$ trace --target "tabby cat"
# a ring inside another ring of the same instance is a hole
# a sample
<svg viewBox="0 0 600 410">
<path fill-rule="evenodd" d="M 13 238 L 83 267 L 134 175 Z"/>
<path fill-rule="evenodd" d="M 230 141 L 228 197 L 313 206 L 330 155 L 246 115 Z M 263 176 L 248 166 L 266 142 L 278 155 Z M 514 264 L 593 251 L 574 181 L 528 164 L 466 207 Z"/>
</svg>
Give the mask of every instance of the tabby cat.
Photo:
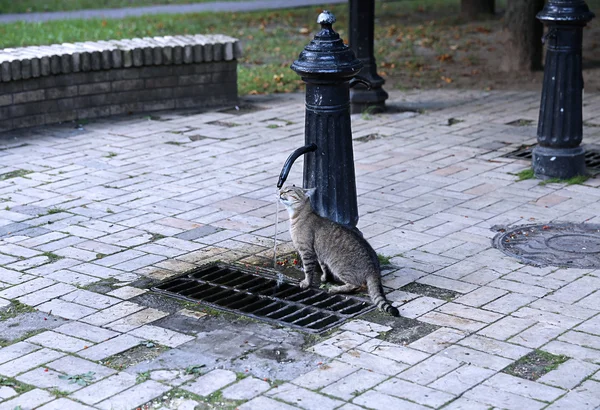
<svg viewBox="0 0 600 410">
<path fill-rule="evenodd" d="M 386 300 L 381 283 L 380 266 L 377 254 L 365 239 L 358 233 L 319 215 L 313 211 L 309 197 L 315 191 L 294 187 L 285 187 L 279 191 L 280 200 L 287 208 L 290 218 L 290 232 L 293 243 L 301 257 L 305 272 L 305 278 L 300 284 L 300 288 L 306 288 L 312 285 L 316 262 L 320 265 L 323 274 L 321 280 L 325 283 L 328 273 L 345 284 L 338 286 L 334 286 L 329 289 L 329 293 L 343 293 L 355 291 L 366 285 L 370 296 L 374 304 L 381 310 L 395 316 L 399 316 L 399 311 Z"/>
</svg>

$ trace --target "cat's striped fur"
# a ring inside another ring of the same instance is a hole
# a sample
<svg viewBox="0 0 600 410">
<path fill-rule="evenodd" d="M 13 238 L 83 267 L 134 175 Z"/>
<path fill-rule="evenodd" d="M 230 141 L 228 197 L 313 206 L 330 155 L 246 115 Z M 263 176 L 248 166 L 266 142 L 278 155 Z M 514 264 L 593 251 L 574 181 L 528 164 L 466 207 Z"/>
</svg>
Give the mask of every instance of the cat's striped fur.
<svg viewBox="0 0 600 410">
<path fill-rule="evenodd" d="M 399 316 L 399 312 L 385 297 L 381 283 L 380 264 L 376 253 L 366 240 L 359 234 L 339 224 L 318 215 L 313 211 L 309 197 L 312 190 L 306 190 L 296 187 L 286 187 L 280 190 L 280 200 L 286 207 L 290 216 L 290 232 L 293 243 L 301 257 L 305 272 L 305 279 L 299 284 L 303 289 L 312 285 L 316 264 L 319 264 L 323 272 L 322 281 L 326 280 L 328 273 L 334 277 L 345 285 L 330 287 L 329 293 L 342 293 L 353 292 L 366 285 L 369 294 L 374 304 L 381 310 L 395 316 Z"/>
</svg>

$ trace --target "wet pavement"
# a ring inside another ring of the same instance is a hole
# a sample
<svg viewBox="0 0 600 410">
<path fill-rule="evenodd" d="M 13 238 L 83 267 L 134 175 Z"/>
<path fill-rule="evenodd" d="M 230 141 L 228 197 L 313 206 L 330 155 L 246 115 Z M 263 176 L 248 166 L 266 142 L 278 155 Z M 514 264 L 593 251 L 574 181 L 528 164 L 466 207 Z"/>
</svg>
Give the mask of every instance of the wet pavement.
<svg viewBox="0 0 600 410">
<path fill-rule="evenodd" d="M 130 409 L 145 406 L 155 409 L 382 409 L 597 408 L 600 404 L 600 268 L 591 266 L 583 269 L 531 266 L 492 247 L 492 237 L 511 226 L 557 222 L 600 223 L 600 179 L 594 177 L 581 184 L 541 184 L 535 179 L 518 181 L 517 173 L 530 167 L 527 161 L 502 157 L 524 144 L 535 143 L 539 93 L 435 90 L 407 92 L 391 91 L 389 113 L 352 116 L 361 231 L 380 254 L 390 258 L 382 277 L 388 297 L 402 313 L 398 319 L 373 311 L 322 335 L 312 335 L 153 293 L 148 287 L 213 260 L 263 266 L 272 264 L 275 223 L 275 185 L 282 165 L 291 151 L 303 144 L 304 124 L 303 95 L 297 94 L 248 97 L 236 110 L 167 112 L 145 116 L 113 117 L 78 125 L 71 123 L 3 134 L 0 144 L 0 409 Z M 600 143 L 600 94 L 585 95 L 584 143 Z M 278 232 L 280 256 L 292 254 L 287 217 L 282 208 Z M 292 170 L 287 182 L 301 184 L 301 159 Z"/>
</svg>

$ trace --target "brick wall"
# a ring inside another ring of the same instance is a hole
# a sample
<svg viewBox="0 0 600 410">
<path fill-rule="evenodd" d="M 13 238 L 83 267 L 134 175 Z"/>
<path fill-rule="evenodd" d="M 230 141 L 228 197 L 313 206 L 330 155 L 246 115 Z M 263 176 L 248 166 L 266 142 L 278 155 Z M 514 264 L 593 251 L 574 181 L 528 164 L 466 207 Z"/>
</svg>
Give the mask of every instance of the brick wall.
<svg viewBox="0 0 600 410">
<path fill-rule="evenodd" d="M 221 106 L 237 104 L 237 58 L 241 54 L 237 40 L 226 36 L 186 36 L 83 43 L 68 45 L 0 50 L 0 132 L 20 128 L 95 117 L 181 108 Z"/>
</svg>

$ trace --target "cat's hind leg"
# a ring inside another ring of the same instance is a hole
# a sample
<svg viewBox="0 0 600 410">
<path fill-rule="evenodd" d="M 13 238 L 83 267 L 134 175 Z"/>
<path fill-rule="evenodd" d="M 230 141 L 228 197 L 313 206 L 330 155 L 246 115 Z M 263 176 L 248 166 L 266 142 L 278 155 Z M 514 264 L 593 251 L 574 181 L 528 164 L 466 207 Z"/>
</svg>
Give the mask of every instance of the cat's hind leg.
<svg viewBox="0 0 600 410">
<path fill-rule="evenodd" d="M 332 275 L 330 270 L 329 269 L 326 265 L 326 264 L 319 260 L 319 264 L 322 271 L 321 282 L 324 283 L 328 281 L 328 277 L 330 279 L 333 279 L 333 275 Z"/>
<path fill-rule="evenodd" d="M 317 261 L 316 254 L 312 250 L 308 250 L 300 253 L 305 273 L 305 279 L 299 283 L 299 287 L 303 289 L 310 287 L 312 285 L 314 277 L 314 272 Z"/>
<path fill-rule="evenodd" d="M 328 289 L 328 292 L 333 294 L 338 293 L 351 293 L 355 292 L 361 288 L 361 287 L 356 285 L 350 284 L 346 284 L 338 286 L 334 286 Z"/>
</svg>

